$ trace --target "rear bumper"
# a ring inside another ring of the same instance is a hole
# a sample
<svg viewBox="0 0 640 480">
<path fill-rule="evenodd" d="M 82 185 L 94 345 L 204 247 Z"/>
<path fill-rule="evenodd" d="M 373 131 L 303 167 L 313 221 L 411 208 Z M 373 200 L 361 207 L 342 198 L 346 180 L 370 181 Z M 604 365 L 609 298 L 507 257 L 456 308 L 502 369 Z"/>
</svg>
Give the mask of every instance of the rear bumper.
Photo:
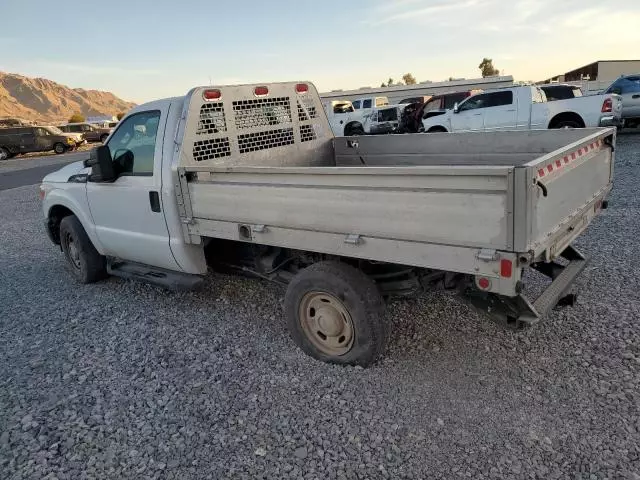
<svg viewBox="0 0 640 480">
<path fill-rule="evenodd" d="M 622 126 L 623 124 L 623 120 L 619 117 L 617 117 L 613 115 L 605 115 L 600 118 L 599 125 L 601 127 L 615 127 Z"/>
</svg>

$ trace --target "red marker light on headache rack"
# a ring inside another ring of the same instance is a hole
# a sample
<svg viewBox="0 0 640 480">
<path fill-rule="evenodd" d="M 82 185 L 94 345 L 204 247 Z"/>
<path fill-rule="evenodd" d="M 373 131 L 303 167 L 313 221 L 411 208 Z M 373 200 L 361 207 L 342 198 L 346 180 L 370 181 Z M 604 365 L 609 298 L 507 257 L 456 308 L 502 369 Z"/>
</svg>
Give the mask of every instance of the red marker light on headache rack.
<svg viewBox="0 0 640 480">
<path fill-rule="evenodd" d="M 221 91 L 216 89 L 208 89 L 203 91 L 203 98 L 206 100 L 216 100 L 221 98 Z"/>
<path fill-rule="evenodd" d="M 254 92 L 255 96 L 264 96 L 268 94 L 269 92 L 268 88 L 265 86 L 257 86 L 256 88 L 255 86 Z"/>
<path fill-rule="evenodd" d="M 306 84 L 300 83 L 296 85 L 296 92 L 300 94 L 308 92 L 308 85 Z"/>
</svg>

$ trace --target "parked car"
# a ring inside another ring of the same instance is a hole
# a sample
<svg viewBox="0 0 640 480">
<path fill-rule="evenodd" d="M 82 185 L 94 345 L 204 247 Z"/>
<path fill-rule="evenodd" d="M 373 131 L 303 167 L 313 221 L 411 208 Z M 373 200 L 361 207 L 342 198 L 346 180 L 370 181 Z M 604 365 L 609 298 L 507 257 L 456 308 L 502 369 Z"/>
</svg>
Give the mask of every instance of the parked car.
<svg viewBox="0 0 640 480">
<path fill-rule="evenodd" d="M 79 133 L 70 133 L 64 132 L 56 126 L 45 126 L 48 130 L 57 135 L 63 135 L 73 139 L 76 147 L 87 143 L 86 139 L 85 139 L 83 134 Z"/>
<path fill-rule="evenodd" d="M 400 124 L 400 130 L 404 133 L 416 133 L 422 130 L 422 119 L 440 115 L 453 108 L 456 103 L 460 103 L 466 98 L 476 93 L 482 92 L 480 90 L 467 90 L 465 91 L 455 92 L 437 95 L 429 97 L 422 103 L 418 102 L 412 103 L 404 108 Z"/>
<path fill-rule="evenodd" d="M 64 132 L 75 133 L 81 133 L 88 142 L 104 142 L 112 132 L 112 128 L 107 128 L 97 127 L 88 123 L 69 123 L 71 124 L 61 125 L 57 126 Z"/>
<path fill-rule="evenodd" d="M 566 100 L 547 101 L 545 94 L 538 86 L 517 86 L 491 90 L 471 96 L 450 110 L 439 116 L 422 119 L 424 132 L 486 131 L 596 127 L 601 126 L 618 126 L 621 122 L 622 103 L 620 96 L 608 94 L 579 97 Z"/>
<path fill-rule="evenodd" d="M 333 133 L 337 136 L 348 136 L 370 134 L 376 134 L 393 133 L 398 129 L 399 125 L 401 107 L 407 106 L 390 105 L 357 110 L 353 107 L 353 103 L 347 100 L 335 100 L 325 102 L 324 107 Z"/>
<path fill-rule="evenodd" d="M 622 118 L 625 127 L 638 127 L 640 124 L 640 74 L 624 75 L 617 79 L 604 93 L 615 94 L 622 96 Z"/>
<path fill-rule="evenodd" d="M 0 129 L 0 160 L 6 160 L 18 154 L 37 152 L 43 152 L 53 150 L 57 154 L 61 154 L 71 149 L 75 148 L 76 144 L 73 138 L 47 126 L 40 126 L 34 127 L 31 126 L 27 127 L 13 127 Z"/>
<path fill-rule="evenodd" d="M 537 324 L 566 294 L 588 261 L 572 244 L 606 205 L 614 170 L 615 129 L 603 129 L 415 135 L 364 136 L 357 139 L 332 136 L 315 87 L 309 83 L 285 82 L 267 84 L 192 88 L 186 96 L 154 101 L 131 110 L 105 145 L 98 146 L 84 162 L 76 162 L 46 176 L 40 188 L 46 230 L 52 242 L 60 246 L 70 272 L 78 283 L 93 283 L 111 275 L 147 281 L 170 288 L 192 288 L 202 284 L 209 267 L 218 266 L 287 285 L 283 307 L 291 337 L 302 350 L 321 361 L 368 366 L 382 354 L 392 326 L 384 316 L 384 298 L 438 288 L 454 289 L 505 327 L 518 328 Z M 531 268 L 553 279 L 538 299 L 525 297 Z M 215 110 L 229 115 L 218 115 L 215 127 L 201 112 Z"/>
</svg>

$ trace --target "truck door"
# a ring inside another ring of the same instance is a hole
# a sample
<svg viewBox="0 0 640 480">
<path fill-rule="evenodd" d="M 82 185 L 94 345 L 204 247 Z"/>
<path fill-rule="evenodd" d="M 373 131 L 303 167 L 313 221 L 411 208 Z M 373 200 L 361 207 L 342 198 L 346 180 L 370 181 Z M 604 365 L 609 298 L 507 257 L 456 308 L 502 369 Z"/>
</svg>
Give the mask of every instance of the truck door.
<svg viewBox="0 0 640 480">
<path fill-rule="evenodd" d="M 87 194 L 90 211 L 96 228 L 96 233 L 105 251 L 106 255 L 126 260 L 168 269 L 180 270 L 170 250 L 169 236 L 161 201 L 161 166 L 167 111 L 151 110 L 132 114 L 120 123 L 106 145 L 110 150 L 118 177 L 113 183 L 87 183 Z"/>
<path fill-rule="evenodd" d="M 19 147 L 21 152 L 33 152 L 38 151 L 36 145 L 36 139 L 35 128 L 26 128 L 28 129 L 21 130 L 19 136 L 18 134 L 20 144 Z"/>
<path fill-rule="evenodd" d="M 479 94 L 469 98 L 460 104 L 458 108 L 451 116 L 451 132 L 466 131 L 481 131 L 484 127 L 484 118 L 485 110 L 488 105 L 488 94 Z"/>
<path fill-rule="evenodd" d="M 50 138 L 51 134 L 43 128 L 34 128 L 35 138 L 35 143 L 36 151 L 45 151 L 53 149 L 53 144 Z"/>
<path fill-rule="evenodd" d="M 513 91 L 509 90 L 487 93 L 488 103 L 484 113 L 484 129 L 487 131 L 494 131 L 515 129 L 517 121 L 517 106 L 515 100 Z"/>
</svg>

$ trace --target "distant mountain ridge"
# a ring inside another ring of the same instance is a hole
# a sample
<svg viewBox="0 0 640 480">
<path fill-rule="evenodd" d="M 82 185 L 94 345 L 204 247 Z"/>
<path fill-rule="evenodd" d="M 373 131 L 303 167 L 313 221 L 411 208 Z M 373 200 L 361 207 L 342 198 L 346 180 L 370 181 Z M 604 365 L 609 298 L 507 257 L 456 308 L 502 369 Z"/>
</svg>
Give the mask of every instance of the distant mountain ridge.
<svg viewBox="0 0 640 480">
<path fill-rule="evenodd" d="M 120 112 L 126 112 L 136 104 L 121 99 L 109 92 L 77 88 L 73 89 L 44 78 L 32 78 L 16 74 L 0 72 L 0 118 L 9 117 L 41 122 L 51 122 L 66 121 L 75 113 L 80 113 L 86 117 L 92 116 L 115 115 Z"/>
</svg>

